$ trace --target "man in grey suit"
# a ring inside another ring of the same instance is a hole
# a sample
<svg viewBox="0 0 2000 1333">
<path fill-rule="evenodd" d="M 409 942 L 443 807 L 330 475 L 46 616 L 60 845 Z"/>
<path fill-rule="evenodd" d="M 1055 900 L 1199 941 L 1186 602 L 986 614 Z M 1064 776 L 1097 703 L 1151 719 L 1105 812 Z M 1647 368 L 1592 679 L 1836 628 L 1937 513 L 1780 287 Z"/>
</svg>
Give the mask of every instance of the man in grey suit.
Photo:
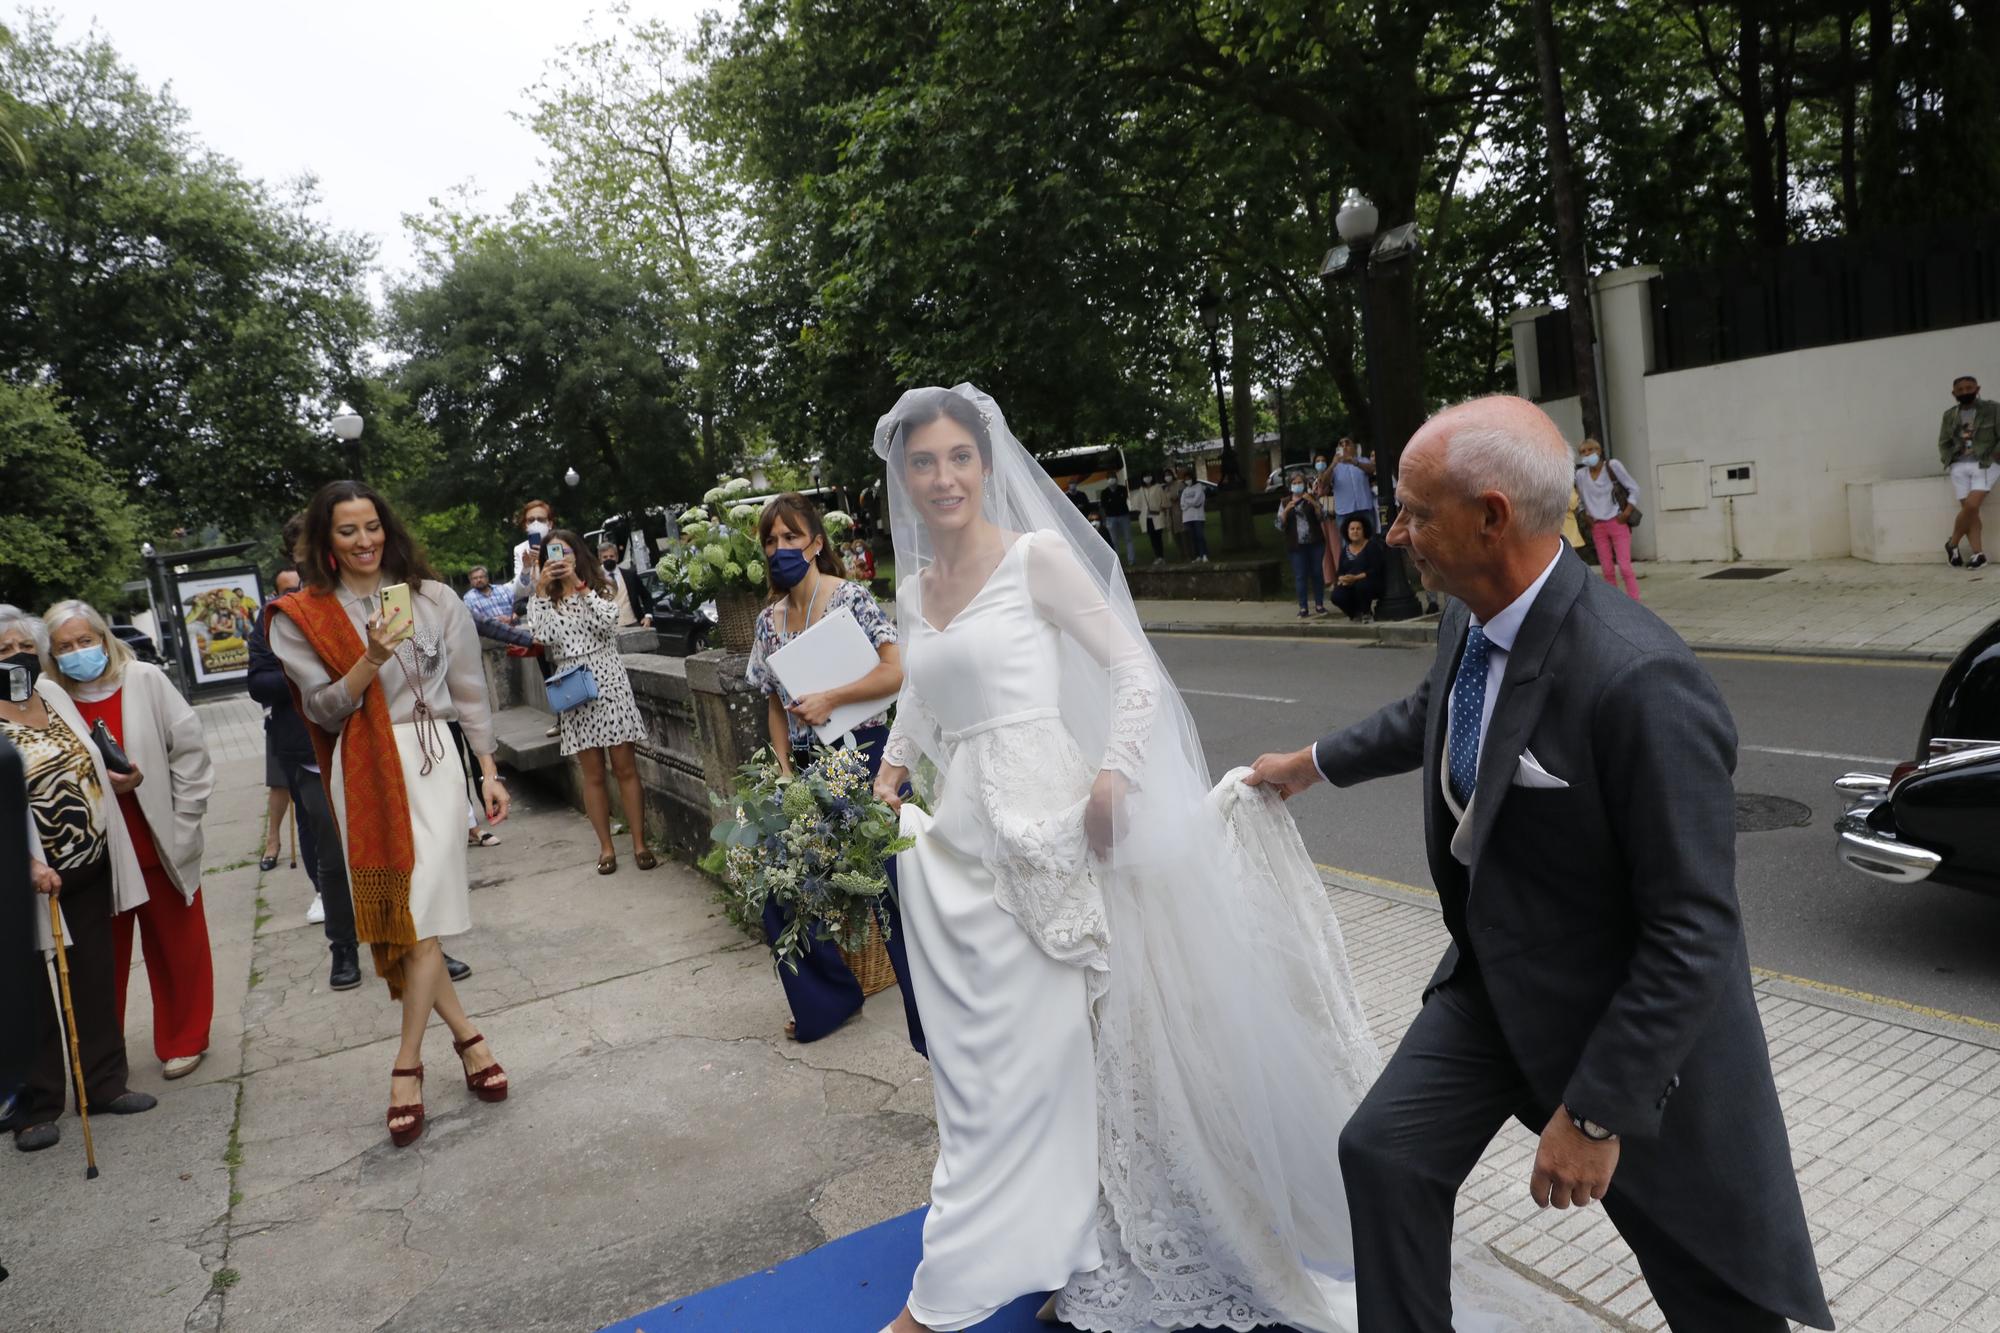
<svg viewBox="0 0 2000 1333">
<path fill-rule="evenodd" d="M 1749 973 L 1734 881 L 1734 726 L 1714 684 L 1682 640 L 1644 607 L 1560 557 L 1573 458 L 1553 421 L 1524 399 L 1484 398 L 1429 420 L 1404 451 L 1391 544 L 1408 548 L 1427 588 L 1450 596 L 1432 670 L 1411 696 L 1301 751 L 1259 758 L 1255 777 L 1291 795 L 1322 779 L 1340 787 L 1421 768 L 1428 855 L 1452 943 L 1428 986 L 1422 1010 L 1339 1140 L 1353 1224 L 1363 1333 L 1450 1333 L 1450 1246 L 1456 1191 L 1509 1115 L 1541 1137 L 1528 1191 L 1538 1207 L 1603 1205 L 1636 1254 L 1656 1301 L 1677 1333 L 1784 1333 L 1788 1318 L 1831 1329 Z"/>
</svg>

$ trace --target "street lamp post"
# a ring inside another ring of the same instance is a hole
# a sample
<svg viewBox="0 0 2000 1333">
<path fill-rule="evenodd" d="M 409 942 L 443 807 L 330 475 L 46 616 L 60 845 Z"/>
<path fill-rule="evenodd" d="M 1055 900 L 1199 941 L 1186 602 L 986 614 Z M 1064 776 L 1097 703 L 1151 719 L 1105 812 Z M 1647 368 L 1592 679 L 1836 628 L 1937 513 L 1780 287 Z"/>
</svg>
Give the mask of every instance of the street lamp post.
<svg viewBox="0 0 2000 1333">
<path fill-rule="evenodd" d="M 1327 252 L 1319 275 L 1330 297 L 1339 278 L 1353 275 L 1363 326 L 1363 340 L 1370 405 L 1370 433 L 1374 439 L 1378 504 L 1382 515 L 1392 516 L 1398 511 L 1394 493 L 1396 465 L 1403 441 L 1391 441 L 1386 430 L 1380 350 L 1369 280 L 1371 266 L 1412 258 L 1416 249 L 1415 223 L 1409 223 L 1378 236 L 1379 209 L 1359 193 L 1351 194 L 1336 215 L 1336 229 L 1343 244 Z M 1395 557 L 1386 561 L 1384 595 L 1378 602 L 1375 614 L 1380 620 L 1405 620 L 1417 617 L 1422 611 L 1409 583 L 1404 560 Z"/>
<path fill-rule="evenodd" d="M 348 456 L 352 478 L 357 481 L 363 480 L 362 449 L 360 441 L 364 426 L 363 418 L 346 402 L 341 401 L 331 422 L 332 431 L 340 441 Z"/>
<path fill-rule="evenodd" d="M 1225 363 L 1219 348 L 1219 335 L 1222 302 L 1212 279 L 1205 283 L 1196 298 L 1197 312 L 1207 337 L 1209 366 L 1217 402 L 1221 444 L 1221 487 L 1226 490 L 1237 490 L 1241 483 L 1241 475 L 1233 445 L 1229 420 L 1229 411 L 1222 384 L 1222 373 Z"/>
</svg>

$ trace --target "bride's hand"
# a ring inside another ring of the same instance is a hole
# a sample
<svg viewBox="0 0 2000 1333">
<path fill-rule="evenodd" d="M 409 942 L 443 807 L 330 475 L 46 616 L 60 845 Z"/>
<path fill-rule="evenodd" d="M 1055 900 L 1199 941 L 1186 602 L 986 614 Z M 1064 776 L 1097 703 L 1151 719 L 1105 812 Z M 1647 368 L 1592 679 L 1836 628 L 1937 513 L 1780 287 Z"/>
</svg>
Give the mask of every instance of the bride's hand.
<svg viewBox="0 0 2000 1333">
<path fill-rule="evenodd" d="M 900 811 L 903 802 L 900 792 L 908 780 L 908 769 L 884 763 L 879 769 L 872 789 L 874 797 L 889 806 L 891 810 Z"/>
<path fill-rule="evenodd" d="M 1099 773 L 1094 783 L 1084 816 L 1086 834 L 1092 850 L 1102 857 L 1114 844 L 1123 801 L 1128 789 L 1128 782 L 1123 775 L 1110 769 Z"/>
</svg>

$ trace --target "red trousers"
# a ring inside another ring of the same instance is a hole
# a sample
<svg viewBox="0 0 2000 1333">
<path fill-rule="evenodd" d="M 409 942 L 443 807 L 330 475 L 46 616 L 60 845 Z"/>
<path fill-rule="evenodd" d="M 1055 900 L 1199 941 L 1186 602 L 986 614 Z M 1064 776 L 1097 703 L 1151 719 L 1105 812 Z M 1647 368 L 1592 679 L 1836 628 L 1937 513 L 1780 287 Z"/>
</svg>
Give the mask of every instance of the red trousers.
<svg viewBox="0 0 2000 1333">
<path fill-rule="evenodd" d="M 154 1008 L 154 1050 L 160 1061 L 200 1054 L 208 1048 L 213 1008 L 212 960 L 204 909 L 199 889 L 191 903 L 185 901 L 162 868 L 154 864 L 143 871 L 150 899 L 146 904 L 112 918 L 118 1025 L 123 1031 L 136 917 Z"/>
</svg>

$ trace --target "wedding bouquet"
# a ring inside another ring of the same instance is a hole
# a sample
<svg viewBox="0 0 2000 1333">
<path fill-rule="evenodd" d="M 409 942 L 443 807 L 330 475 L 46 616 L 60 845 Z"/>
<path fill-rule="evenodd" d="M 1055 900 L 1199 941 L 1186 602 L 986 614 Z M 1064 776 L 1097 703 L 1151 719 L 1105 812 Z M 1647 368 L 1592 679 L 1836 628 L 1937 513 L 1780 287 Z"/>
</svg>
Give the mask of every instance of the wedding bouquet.
<svg viewBox="0 0 2000 1333">
<path fill-rule="evenodd" d="M 734 813 L 712 829 L 714 848 L 700 865 L 724 881 L 735 916 L 757 919 L 770 902 L 788 910 L 789 922 L 772 945 L 780 963 L 796 973 L 799 959 L 814 940 L 832 940 L 847 953 L 858 953 L 866 945 L 877 899 L 888 887 L 886 862 L 914 842 L 899 835 L 897 814 L 872 794 L 868 767 L 858 752 L 829 748 L 793 777 L 783 777 L 768 751 L 762 751 L 739 771 L 731 800 L 717 800 L 718 806 Z"/>
</svg>

